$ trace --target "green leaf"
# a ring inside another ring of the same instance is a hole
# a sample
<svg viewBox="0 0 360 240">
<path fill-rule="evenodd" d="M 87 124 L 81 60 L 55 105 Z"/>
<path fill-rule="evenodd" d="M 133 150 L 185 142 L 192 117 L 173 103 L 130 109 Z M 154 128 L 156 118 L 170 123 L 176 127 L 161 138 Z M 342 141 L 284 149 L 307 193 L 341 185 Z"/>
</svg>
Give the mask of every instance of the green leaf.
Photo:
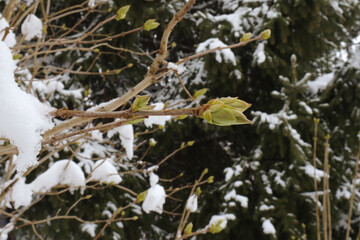
<svg viewBox="0 0 360 240">
<path fill-rule="evenodd" d="M 148 103 L 151 97 L 150 95 L 143 95 L 141 96 L 137 96 L 136 98 L 131 106 L 131 110 L 135 112 L 135 111 L 139 111 L 140 109 L 145 107 Z"/>
<path fill-rule="evenodd" d="M 130 7 L 130 5 L 125 5 L 127 6 L 124 6 L 119 9 L 118 10 L 116 14 L 116 18 L 114 18 L 118 21 L 124 19 L 125 19 L 125 18 Z"/>
<path fill-rule="evenodd" d="M 156 22 L 156 19 L 150 19 L 146 21 L 143 26 L 145 31 L 150 31 L 157 28 L 160 24 L 161 23 Z"/>
<path fill-rule="evenodd" d="M 201 89 L 197 91 L 193 94 L 193 97 L 194 99 L 198 99 L 208 91 L 208 88 L 204 88 L 202 89 Z"/>
</svg>

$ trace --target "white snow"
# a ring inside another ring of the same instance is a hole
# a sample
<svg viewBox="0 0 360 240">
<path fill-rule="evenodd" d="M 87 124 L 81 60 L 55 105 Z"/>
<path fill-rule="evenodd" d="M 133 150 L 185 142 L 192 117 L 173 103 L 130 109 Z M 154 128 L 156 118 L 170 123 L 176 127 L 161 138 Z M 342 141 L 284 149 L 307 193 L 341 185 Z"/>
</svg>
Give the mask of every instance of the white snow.
<svg viewBox="0 0 360 240">
<path fill-rule="evenodd" d="M 171 116 L 165 115 L 167 116 L 150 116 L 144 120 L 144 123 L 146 127 L 152 127 L 153 124 L 163 126 L 165 126 L 166 121 L 167 121 L 171 120 Z M 155 107 L 153 110 L 163 110 L 164 106 L 164 104 L 162 103 L 154 103 Z"/>
<path fill-rule="evenodd" d="M 133 153 L 134 135 L 133 126 L 130 124 L 126 124 L 121 126 L 120 126 L 108 131 L 107 136 L 110 138 L 116 134 L 117 133 L 118 133 L 121 141 L 121 143 L 125 149 L 127 157 L 130 159 L 134 158 L 133 157 Z"/>
<path fill-rule="evenodd" d="M 97 224 L 93 223 L 84 223 L 80 225 L 81 231 L 88 233 L 91 237 L 95 237 L 96 236 L 95 232 L 97 227 Z"/>
<path fill-rule="evenodd" d="M 208 49 L 213 49 L 219 47 L 226 47 L 227 45 L 217 38 L 209 38 L 211 39 L 207 39 L 206 41 L 199 44 L 196 50 L 196 53 L 202 52 L 207 50 Z M 224 49 L 219 51 L 219 50 L 214 53 L 216 54 L 215 58 L 217 62 L 222 63 L 222 59 L 224 59 L 225 62 L 232 63 L 235 67 L 236 63 L 236 58 L 234 54 L 231 49 Z"/>
<path fill-rule="evenodd" d="M 235 218 L 236 218 L 234 214 L 224 214 L 222 215 L 213 215 L 210 220 L 208 226 L 207 224 L 207 228 L 212 227 L 210 226 L 215 226 L 220 223 L 220 228 L 222 229 L 226 228 L 227 222 L 229 220 L 235 220 Z"/>
<path fill-rule="evenodd" d="M 244 196 L 237 194 L 236 193 L 235 189 L 233 189 L 225 195 L 224 198 L 226 201 L 230 201 L 232 199 L 240 203 L 243 208 L 247 208 L 248 206 L 248 198 Z"/>
<path fill-rule="evenodd" d="M 123 179 L 119 176 L 118 172 L 114 166 L 110 161 L 110 159 L 106 159 L 104 160 L 98 160 L 95 164 L 93 168 L 94 170 L 91 175 L 89 179 L 89 181 L 93 180 L 98 181 L 101 183 L 110 183 L 112 182 L 116 184 L 120 183 Z"/>
<path fill-rule="evenodd" d="M 234 174 L 234 170 L 230 167 L 228 167 L 224 169 L 225 175 L 225 181 L 227 182 L 232 178 Z"/>
<path fill-rule="evenodd" d="M 313 113 L 312 109 L 304 102 L 302 101 L 300 101 L 299 104 L 307 113 L 307 114 L 312 115 Z"/>
<path fill-rule="evenodd" d="M 149 188 L 145 199 L 142 205 L 143 210 L 147 213 L 151 212 L 149 211 L 154 211 L 160 214 L 163 212 L 163 205 L 165 202 L 166 194 L 164 188 L 158 184 L 157 184 Z"/>
<path fill-rule="evenodd" d="M 17 178 L 18 178 L 17 182 L 11 187 L 9 191 L 5 196 L 4 202 L 7 207 L 12 208 L 11 203 L 10 205 L 11 201 L 14 205 L 15 209 L 17 209 L 22 206 L 26 206 L 30 204 L 32 199 L 32 193 L 31 189 L 28 184 L 25 183 L 25 178 L 23 177 L 18 176 L 11 180 L 4 185 L 4 189 L 12 182 Z"/>
<path fill-rule="evenodd" d="M 254 60 L 256 60 L 257 64 L 258 65 L 262 64 L 266 59 L 265 53 L 264 50 L 265 46 L 264 42 L 259 42 L 257 45 L 257 47 L 253 55 L 254 55 Z"/>
<path fill-rule="evenodd" d="M 321 181 L 321 178 L 325 177 L 324 176 L 324 171 L 317 169 L 315 170 L 314 166 L 308 163 L 304 166 L 299 168 L 305 171 L 304 172 L 310 177 L 313 178 L 314 176 L 314 170 L 317 172 L 315 173 L 317 181 Z"/>
<path fill-rule="evenodd" d="M 81 188 L 83 192 L 85 185 L 85 178 L 84 174 L 79 166 L 75 162 L 67 160 L 60 160 L 51 165 L 50 168 L 40 175 L 32 182 L 30 183 L 32 191 L 39 192 L 45 192 L 49 190 L 53 187 L 57 185 L 65 185 L 69 187 L 72 191 L 77 188 Z"/>
<path fill-rule="evenodd" d="M 11 143 L 17 146 L 19 153 L 16 165 L 16 171 L 24 171 L 29 167 L 35 164 L 37 160 L 36 157 L 40 150 L 42 137 L 41 134 L 52 127 L 51 117 L 47 114 L 53 109 L 43 104 L 35 97 L 21 90 L 16 84 L 14 76 L 15 65 L 10 50 L 4 42 L 0 41 L 0 126 L 0 137 L 7 138 L 11 141 Z"/>
<path fill-rule="evenodd" d="M 320 76 L 313 81 L 309 81 L 307 84 L 310 92 L 314 95 L 318 93 L 319 91 L 323 90 L 330 84 L 334 81 L 334 74 L 332 71 L 331 73 L 325 74 L 321 76 Z"/>
<path fill-rule="evenodd" d="M 158 184 L 159 177 L 151 171 L 150 176 L 150 183 L 151 187 L 149 188 L 145 199 L 142 205 L 142 209 L 147 213 L 151 212 L 149 211 L 154 211 L 160 214 L 163 212 L 163 204 L 165 203 L 166 193 L 163 187 Z"/>
<path fill-rule="evenodd" d="M 150 186 L 154 186 L 158 183 L 159 179 L 158 175 L 154 174 L 156 173 L 150 172 L 149 176 L 150 176 L 149 182 L 150 180 Z"/>
<path fill-rule="evenodd" d="M 275 178 L 274 179 L 275 183 L 283 187 L 284 189 L 286 186 L 286 184 L 284 180 L 280 178 L 285 174 L 285 171 L 280 172 L 276 170 L 272 169 L 269 172 L 270 175 L 273 176 L 275 175 Z"/>
<path fill-rule="evenodd" d="M 196 194 L 192 194 L 188 199 L 187 201 L 186 208 L 188 211 L 192 212 L 196 212 L 198 208 L 198 196 Z"/>
<path fill-rule="evenodd" d="M 40 38 L 42 37 L 42 33 L 43 25 L 40 19 L 33 14 L 29 14 L 25 19 L 22 25 L 21 26 L 21 33 L 25 36 L 25 40 L 29 41 L 30 40 L 35 37 Z"/>
<path fill-rule="evenodd" d="M 262 204 L 259 209 L 261 211 L 266 211 L 271 210 L 276 208 L 272 205 L 269 206 L 265 204 Z"/>
<path fill-rule="evenodd" d="M 7 46 L 10 47 L 14 47 L 17 41 L 16 40 L 15 35 L 12 30 L 9 30 L 9 32 L 6 37 L 4 41 Z M 0 40 L 2 40 L 4 36 L 5 32 L 5 29 L 10 26 L 9 25 L 5 18 L 4 19 L 2 15 L 1 14 L 0 12 Z"/>
<path fill-rule="evenodd" d="M 179 74 L 183 73 L 186 69 L 183 65 L 183 64 L 178 65 L 174 63 L 170 62 L 169 62 L 167 67 L 170 69 L 176 70 L 178 73 Z"/>
<path fill-rule="evenodd" d="M 262 225 L 263 231 L 265 234 L 272 234 L 272 235 L 276 234 L 276 231 L 273 225 L 269 219 L 267 219 L 265 220 L 264 221 Z"/>
</svg>

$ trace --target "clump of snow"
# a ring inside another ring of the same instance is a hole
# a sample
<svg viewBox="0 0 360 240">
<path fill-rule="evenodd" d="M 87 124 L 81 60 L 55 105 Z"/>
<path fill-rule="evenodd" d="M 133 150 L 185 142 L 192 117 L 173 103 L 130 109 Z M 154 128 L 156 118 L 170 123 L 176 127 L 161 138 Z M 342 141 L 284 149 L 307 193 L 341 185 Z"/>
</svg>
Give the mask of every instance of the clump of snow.
<svg viewBox="0 0 360 240">
<path fill-rule="evenodd" d="M 319 91 L 323 90 L 330 84 L 334 81 L 334 74 L 332 71 L 331 73 L 325 74 L 321 76 L 320 76 L 313 81 L 309 81 L 307 84 L 310 92 L 314 95 L 318 93 Z"/>
<path fill-rule="evenodd" d="M 30 40 L 35 37 L 40 38 L 42 37 L 42 33 L 43 25 L 40 19 L 33 14 L 29 14 L 25 19 L 22 25 L 21 26 L 21 33 L 25 36 L 25 40 L 29 41 Z"/>
<path fill-rule="evenodd" d="M 266 59 L 266 56 L 264 50 L 265 46 L 264 42 L 259 42 L 261 43 L 258 43 L 257 47 L 253 55 L 254 55 L 254 59 L 256 60 L 257 64 L 258 65 L 262 64 Z"/>
<path fill-rule="evenodd" d="M 163 212 L 163 204 L 165 203 L 166 193 L 163 187 L 158 184 L 157 184 L 159 179 L 157 175 L 152 172 L 150 174 L 150 183 L 151 187 L 149 188 L 145 199 L 142 205 L 142 209 L 147 213 L 151 212 L 149 211 L 154 211 L 160 214 Z"/>
<path fill-rule="evenodd" d="M 108 131 L 107 136 L 110 138 L 116 134 L 117 133 L 118 133 L 121 141 L 121 143 L 125 149 L 127 157 L 130 159 L 134 158 L 133 157 L 133 153 L 134 135 L 133 126 L 130 124 L 126 124 L 121 126 L 120 126 Z"/>
<path fill-rule="evenodd" d="M 13 206 L 17 209 L 22 206 L 26 206 L 30 204 L 32 199 L 32 193 L 31 189 L 28 184 L 25 183 L 25 178 L 23 177 L 18 176 L 18 178 L 16 177 L 12 180 L 8 182 L 4 185 L 4 189 L 10 184 L 14 181 L 16 181 L 16 182 L 10 189 L 5 196 L 4 201 L 1 205 L 3 205 L 4 202 L 7 207 L 12 208 L 12 205 L 9 203 L 13 203 Z"/>
<path fill-rule="evenodd" d="M 230 201 L 232 199 L 240 203 L 243 208 L 247 208 L 248 206 L 248 198 L 244 196 L 236 194 L 236 193 L 235 189 L 233 189 L 225 195 L 224 198 L 226 201 Z"/>
<path fill-rule="evenodd" d="M 197 53 L 202 52 L 208 49 L 213 49 L 219 47 L 226 47 L 227 45 L 217 38 L 209 38 L 211 39 L 207 39 L 206 41 L 199 44 L 196 50 Z M 234 54 L 231 50 L 232 49 L 222 49 L 224 50 L 216 51 L 215 54 L 216 54 L 215 58 L 217 62 L 222 63 L 222 58 L 226 62 L 232 63 L 235 67 L 236 63 L 236 58 Z"/>
<path fill-rule="evenodd" d="M 0 41 L 0 126 L 0 137 L 7 138 L 11 141 L 11 143 L 17 146 L 19 152 L 18 159 L 16 163 L 16 170 L 21 172 L 26 170 L 29 167 L 35 164 L 37 160 L 36 157 L 40 150 L 42 137 L 41 134 L 52 127 L 51 117 L 47 114 L 53 109 L 42 103 L 35 97 L 21 90 L 16 84 L 14 76 L 15 65 L 10 50 L 4 42 Z"/>
<path fill-rule="evenodd" d="M 262 204 L 259 209 L 261 211 L 266 211 L 275 209 L 276 208 L 272 205 L 269 206 L 265 204 Z"/>
<path fill-rule="evenodd" d="M 189 198 L 186 205 L 186 209 L 191 212 L 196 212 L 198 208 L 198 196 L 196 194 L 192 194 Z"/>
<path fill-rule="evenodd" d="M 317 169 L 314 168 L 314 166 L 308 163 L 304 166 L 299 168 L 303 170 L 304 170 L 305 173 L 312 178 L 314 177 L 314 173 L 315 173 L 317 181 L 321 181 L 321 177 L 322 179 L 324 175 L 324 171 Z M 315 171 L 317 172 L 314 172 Z"/>
<path fill-rule="evenodd" d="M 82 231 L 88 233 L 91 237 L 95 237 L 96 236 L 95 232 L 97 227 L 97 224 L 93 223 L 82 223 L 80 227 Z"/>
<path fill-rule="evenodd" d="M 12 30 L 9 30 L 9 31 L 4 41 L 7 46 L 10 47 L 14 47 L 16 43 L 16 40 L 15 35 Z M 5 18 L 3 17 L 1 13 L 0 14 L 0 40 L 2 40 L 4 36 L 6 28 L 10 26 L 9 25 Z"/>
<path fill-rule="evenodd" d="M 312 109 L 304 102 L 302 101 L 300 101 L 299 104 L 306 112 L 307 114 L 312 115 L 313 113 Z"/>
<path fill-rule="evenodd" d="M 156 173 L 150 172 L 150 177 L 149 182 L 150 180 L 150 186 L 154 186 L 158 183 L 159 179 L 158 175 L 154 174 Z"/>
<path fill-rule="evenodd" d="M 269 219 L 267 219 L 265 220 L 264 221 L 262 225 L 263 231 L 265 234 L 270 234 L 275 235 L 276 233 L 276 231 L 273 225 Z"/>
<path fill-rule="evenodd" d="M 283 187 L 284 189 L 286 186 L 286 185 L 285 181 L 281 178 L 285 173 L 285 171 L 280 172 L 276 170 L 272 169 L 269 172 L 270 175 L 273 176 L 275 175 L 274 182 L 275 180 L 275 183 Z"/>
<path fill-rule="evenodd" d="M 211 228 L 219 224 L 219 227 L 221 230 L 226 228 L 228 219 L 229 220 L 235 220 L 235 218 L 236 218 L 234 214 L 225 214 L 221 215 L 214 215 L 212 216 L 208 225 L 207 228 Z"/>
<path fill-rule="evenodd" d="M 178 72 L 178 74 L 180 74 L 186 70 L 186 69 L 183 65 L 183 64 L 178 65 L 174 63 L 170 62 L 169 62 L 167 67 L 170 69 L 172 69 Z"/>
<path fill-rule="evenodd" d="M 93 167 L 94 171 L 93 171 L 89 180 L 93 180 L 98 181 L 101 183 L 107 182 L 108 183 L 112 182 L 116 184 L 120 183 L 122 180 L 113 164 L 108 160 L 110 159 L 107 159 L 103 160 L 98 160 Z"/>
<path fill-rule="evenodd" d="M 238 176 L 243 170 L 243 169 L 240 165 L 236 165 L 234 170 L 232 167 L 228 167 L 224 169 L 225 175 L 225 181 L 229 181 L 233 176 Z"/>
<path fill-rule="evenodd" d="M 153 124 L 157 125 L 164 126 L 166 122 L 167 121 L 171 120 L 171 116 L 167 116 L 168 115 L 164 116 L 150 116 L 144 120 L 144 123 L 146 127 L 152 127 Z M 155 107 L 153 110 L 163 110 L 164 106 L 164 104 L 162 103 L 154 103 Z"/>
<path fill-rule="evenodd" d="M 83 192 L 85 185 L 85 177 L 83 172 L 79 166 L 75 162 L 67 160 L 60 160 L 51 165 L 50 168 L 40 175 L 32 182 L 30 183 L 32 191 L 39 192 L 45 192 L 49 190 L 53 187 L 57 185 L 66 185 L 70 187 L 70 191 L 80 187 Z"/>
<path fill-rule="evenodd" d="M 110 4 L 111 7 L 114 3 L 113 4 L 113 0 L 89 0 L 88 5 L 90 8 L 94 8 L 96 4 L 101 3 L 106 3 Z"/>
</svg>

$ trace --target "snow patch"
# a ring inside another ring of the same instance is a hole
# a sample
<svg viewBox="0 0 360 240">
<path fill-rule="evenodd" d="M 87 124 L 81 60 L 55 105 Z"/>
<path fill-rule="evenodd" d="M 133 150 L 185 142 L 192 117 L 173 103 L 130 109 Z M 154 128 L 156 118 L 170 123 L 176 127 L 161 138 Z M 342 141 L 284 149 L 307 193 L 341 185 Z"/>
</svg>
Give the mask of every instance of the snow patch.
<svg viewBox="0 0 360 240">
<path fill-rule="evenodd" d="M 153 124 L 163 126 L 165 126 L 166 121 L 167 121 L 171 120 L 171 116 L 150 116 L 144 120 L 144 123 L 146 127 L 152 127 Z M 164 106 L 164 104 L 162 103 L 154 103 L 155 107 L 153 110 L 163 110 Z"/>
<path fill-rule="evenodd" d="M 313 81 L 310 81 L 307 83 L 309 91 L 314 95 L 323 90 L 334 81 L 334 74 L 332 71 L 331 73 L 325 74 L 321 76 L 320 76 Z"/>
<path fill-rule="evenodd" d="M 98 181 L 101 183 L 108 183 L 112 182 L 116 184 L 120 183 L 122 180 L 113 164 L 108 160 L 110 159 L 107 159 L 103 160 L 98 160 L 95 164 L 93 168 L 94 170 L 91 175 L 90 181 L 93 180 Z"/>
<path fill-rule="evenodd" d="M 217 38 L 211 38 L 207 40 L 206 41 L 199 44 L 196 50 L 196 53 L 202 52 L 207 50 L 208 49 L 213 49 L 219 47 L 226 47 L 227 45 Z M 217 62 L 222 63 L 222 59 L 224 59 L 225 62 L 232 63 L 235 67 L 236 63 L 236 58 L 233 52 L 229 49 L 224 49 L 219 51 L 219 50 L 214 53 L 216 54 L 215 58 Z"/>
<path fill-rule="evenodd" d="M 35 37 L 40 38 L 42 37 L 43 25 L 40 19 L 33 14 L 29 14 L 25 19 L 22 25 L 21 26 L 21 33 L 25 36 L 25 40 L 29 41 L 30 40 Z"/>
<path fill-rule="evenodd" d="M 0 117 L 0 137 L 7 138 L 11 141 L 12 144 L 16 145 L 19 151 L 18 159 L 16 163 L 16 170 L 22 172 L 37 162 L 36 157 L 41 148 L 42 134 L 53 126 L 51 118 L 48 114 L 52 109 L 42 103 L 35 97 L 21 90 L 16 84 L 14 76 L 15 65 L 10 50 L 4 42 L 0 41 Z"/>
</svg>

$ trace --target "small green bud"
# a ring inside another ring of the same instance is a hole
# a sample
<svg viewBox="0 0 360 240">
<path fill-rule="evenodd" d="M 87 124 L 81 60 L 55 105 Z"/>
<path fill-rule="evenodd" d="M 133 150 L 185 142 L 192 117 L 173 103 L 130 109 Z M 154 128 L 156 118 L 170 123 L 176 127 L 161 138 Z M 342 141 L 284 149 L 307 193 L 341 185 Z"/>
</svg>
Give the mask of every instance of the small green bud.
<svg viewBox="0 0 360 240">
<path fill-rule="evenodd" d="M 126 214 L 125 211 L 121 211 L 121 216 L 124 216 Z"/>
<path fill-rule="evenodd" d="M 145 31 L 150 31 L 157 28 L 157 27 L 161 24 L 155 21 L 157 20 L 153 19 L 150 19 L 146 21 L 143 26 Z"/>
<path fill-rule="evenodd" d="M 187 234 L 191 234 L 192 232 L 193 227 L 193 223 L 191 222 L 189 223 L 188 223 L 184 230 L 184 233 Z"/>
<path fill-rule="evenodd" d="M 264 31 L 260 33 L 261 38 L 264 40 L 269 39 L 271 36 L 271 30 L 269 29 L 268 29 L 264 30 Z"/>
<path fill-rule="evenodd" d="M 152 147 L 156 146 L 157 142 L 155 139 L 151 138 L 149 140 L 149 145 Z"/>
<path fill-rule="evenodd" d="M 244 35 L 240 40 L 240 42 L 244 42 L 249 40 L 252 36 L 252 33 L 245 33 Z"/>
<path fill-rule="evenodd" d="M 23 55 L 21 54 L 14 54 L 13 56 L 13 60 L 17 60 L 21 58 Z"/>
<path fill-rule="evenodd" d="M 185 142 L 182 142 L 180 148 L 184 148 L 185 146 Z"/>
<path fill-rule="evenodd" d="M 133 67 L 133 63 L 129 63 L 127 66 L 128 68 L 132 68 Z"/>
<path fill-rule="evenodd" d="M 66 31 L 68 29 L 65 24 L 62 24 L 61 29 L 62 27 L 62 30 Z"/>
<path fill-rule="evenodd" d="M 97 53 L 100 51 L 98 48 L 95 48 L 93 51 Z"/>
<path fill-rule="evenodd" d="M 137 203 L 143 202 L 145 199 L 147 195 L 148 191 L 144 191 L 144 192 L 138 194 L 136 200 Z"/>
<path fill-rule="evenodd" d="M 214 182 L 214 176 L 210 176 L 207 180 L 207 184 L 208 183 L 210 184 Z"/>
<path fill-rule="evenodd" d="M 208 172 L 208 168 L 205 168 L 203 171 L 203 175 L 207 174 Z"/>
<path fill-rule="evenodd" d="M 116 211 L 116 214 L 120 214 L 122 212 L 122 208 L 118 208 Z"/>
<path fill-rule="evenodd" d="M 138 216 L 134 216 L 133 219 L 134 221 L 138 220 Z"/>
<path fill-rule="evenodd" d="M 171 45 L 172 48 L 176 47 L 176 43 L 174 42 L 172 42 Z"/>
<path fill-rule="evenodd" d="M 127 122 L 127 124 L 134 124 L 142 122 L 145 118 L 140 118 L 142 119 L 138 119 L 132 120 Z M 136 132 L 135 134 L 137 134 Z"/>
<path fill-rule="evenodd" d="M 86 197 L 85 195 L 85 199 L 89 199 L 93 196 L 91 195 L 87 195 Z"/>
<path fill-rule="evenodd" d="M 194 140 L 192 141 L 188 141 L 187 144 L 189 146 L 194 146 L 192 145 L 196 142 Z"/>
<path fill-rule="evenodd" d="M 185 172 L 180 173 L 179 177 L 180 176 L 181 178 L 184 174 L 184 173 Z"/>
<path fill-rule="evenodd" d="M 200 196 L 202 192 L 200 187 L 197 187 L 196 190 L 196 195 L 199 196 Z"/>
<path fill-rule="evenodd" d="M 127 13 L 130 7 L 130 5 L 125 5 L 127 6 L 124 6 L 119 9 L 118 10 L 116 14 L 116 18 L 114 18 L 118 21 L 124 19 L 125 19 Z"/>
<path fill-rule="evenodd" d="M 301 225 L 303 229 L 306 229 L 306 224 L 302 223 Z"/>
<path fill-rule="evenodd" d="M 165 126 L 161 125 L 159 125 L 158 128 L 160 130 L 164 129 Z"/>
<path fill-rule="evenodd" d="M 117 69 L 115 73 L 117 74 L 120 74 L 122 70 L 121 69 L 118 69 L 118 71 Z"/>
<path fill-rule="evenodd" d="M 182 120 L 188 117 L 188 115 L 180 115 L 175 119 Z"/>
<path fill-rule="evenodd" d="M 319 118 L 315 118 L 313 119 L 314 123 L 318 124 L 320 121 L 320 119 Z"/>
<path fill-rule="evenodd" d="M 195 99 L 199 99 L 200 97 L 201 96 L 205 94 L 208 90 L 208 88 L 205 88 L 201 89 L 197 91 L 193 94 L 193 98 Z"/>
</svg>

